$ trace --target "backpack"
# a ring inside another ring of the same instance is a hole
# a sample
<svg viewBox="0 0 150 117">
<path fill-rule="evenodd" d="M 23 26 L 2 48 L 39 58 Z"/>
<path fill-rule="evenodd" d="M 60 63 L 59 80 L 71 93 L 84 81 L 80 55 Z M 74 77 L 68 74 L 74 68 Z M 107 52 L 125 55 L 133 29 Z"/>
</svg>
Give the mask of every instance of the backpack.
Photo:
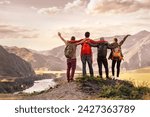
<svg viewBox="0 0 150 117">
<path fill-rule="evenodd" d="M 119 60 L 123 59 L 120 47 L 118 45 L 118 47 L 112 50 L 112 59 Z"/>
<path fill-rule="evenodd" d="M 65 46 L 64 54 L 66 57 L 67 58 L 72 58 L 75 53 L 76 49 L 76 44 L 72 43 L 68 43 L 66 47 Z"/>
<path fill-rule="evenodd" d="M 101 57 L 106 57 L 107 55 L 107 47 L 106 43 L 101 43 L 103 44 L 99 44 L 98 47 L 98 56 Z"/>
<path fill-rule="evenodd" d="M 82 45 L 82 54 L 89 55 L 87 54 L 91 54 L 91 47 L 88 43 L 84 42 Z"/>
</svg>

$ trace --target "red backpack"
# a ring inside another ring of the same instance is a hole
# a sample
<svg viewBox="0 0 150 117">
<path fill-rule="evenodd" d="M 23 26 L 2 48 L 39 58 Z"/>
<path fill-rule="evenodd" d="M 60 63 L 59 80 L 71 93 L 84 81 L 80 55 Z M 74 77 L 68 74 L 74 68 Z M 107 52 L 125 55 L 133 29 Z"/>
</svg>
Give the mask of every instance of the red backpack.
<svg viewBox="0 0 150 117">
<path fill-rule="evenodd" d="M 81 55 L 91 55 L 92 53 L 91 47 L 87 42 L 91 41 L 89 40 L 86 41 L 82 44 Z"/>
</svg>

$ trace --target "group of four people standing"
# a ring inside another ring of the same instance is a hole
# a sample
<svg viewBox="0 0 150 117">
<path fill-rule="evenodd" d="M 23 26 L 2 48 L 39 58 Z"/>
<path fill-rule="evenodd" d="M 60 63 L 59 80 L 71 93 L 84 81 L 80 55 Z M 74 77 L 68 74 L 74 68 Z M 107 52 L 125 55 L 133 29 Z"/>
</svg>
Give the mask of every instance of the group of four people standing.
<svg viewBox="0 0 150 117">
<path fill-rule="evenodd" d="M 65 49 L 67 50 L 71 44 L 72 48 L 72 51 L 68 50 L 71 52 L 71 56 L 69 58 L 67 55 L 67 78 L 68 82 L 70 82 L 74 80 L 74 76 L 76 67 L 76 49 L 77 45 L 81 45 L 81 54 L 82 68 L 82 72 L 83 76 L 85 76 L 87 75 L 86 70 L 86 63 L 88 63 L 90 75 L 92 78 L 94 75 L 94 73 L 92 65 L 93 60 L 92 57 L 92 51 L 91 47 L 97 47 L 97 60 L 99 71 L 99 75 L 101 79 L 102 77 L 102 65 L 104 65 L 106 75 L 106 79 L 111 79 L 109 76 L 109 71 L 107 57 L 107 49 L 111 49 L 111 52 L 109 58 L 110 59 L 112 60 L 112 77 L 114 80 L 115 76 L 115 65 L 117 62 L 117 78 L 119 77 L 120 71 L 120 66 L 121 62 L 123 59 L 123 55 L 121 49 L 121 47 L 124 42 L 128 36 L 130 36 L 131 35 L 127 35 L 123 38 L 122 42 L 121 40 L 119 43 L 117 38 L 114 38 L 114 42 L 110 44 L 106 41 L 105 41 L 103 37 L 99 38 L 101 39 L 97 41 L 90 39 L 90 34 L 89 32 L 85 32 L 85 38 L 80 40 L 76 40 L 74 36 L 73 35 L 69 41 L 68 41 L 63 38 L 60 32 L 58 32 L 58 35 L 62 40 L 65 43 L 66 47 Z"/>
</svg>

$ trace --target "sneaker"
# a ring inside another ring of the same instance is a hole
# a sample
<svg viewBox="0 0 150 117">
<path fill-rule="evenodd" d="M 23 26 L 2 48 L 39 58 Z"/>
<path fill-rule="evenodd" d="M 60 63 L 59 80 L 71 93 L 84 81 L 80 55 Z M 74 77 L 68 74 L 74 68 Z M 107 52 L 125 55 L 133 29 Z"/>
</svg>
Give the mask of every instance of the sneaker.
<svg viewBox="0 0 150 117">
<path fill-rule="evenodd" d="M 118 80 L 120 80 L 120 78 L 118 77 L 115 78 Z"/>
<path fill-rule="evenodd" d="M 115 80 L 115 76 L 110 77 L 114 80 Z"/>
</svg>

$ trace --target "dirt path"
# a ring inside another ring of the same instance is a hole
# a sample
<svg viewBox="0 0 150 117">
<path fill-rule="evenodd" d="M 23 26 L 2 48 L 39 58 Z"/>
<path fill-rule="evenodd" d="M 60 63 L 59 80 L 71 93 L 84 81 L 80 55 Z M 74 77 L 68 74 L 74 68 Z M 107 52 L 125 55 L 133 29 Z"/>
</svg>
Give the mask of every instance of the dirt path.
<svg viewBox="0 0 150 117">
<path fill-rule="evenodd" d="M 75 82 L 67 83 L 64 79 L 63 77 L 61 80 L 60 86 L 59 84 L 56 88 L 55 88 L 45 93 L 39 94 L 40 95 L 35 95 L 28 97 L 23 98 L 29 100 L 31 99 L 32 101 L 32 99 L 35 100 L 73 100 L 86 99 L 91 98 L 90 96 L 80 91 L 78 84 Z"/>
</svg>

